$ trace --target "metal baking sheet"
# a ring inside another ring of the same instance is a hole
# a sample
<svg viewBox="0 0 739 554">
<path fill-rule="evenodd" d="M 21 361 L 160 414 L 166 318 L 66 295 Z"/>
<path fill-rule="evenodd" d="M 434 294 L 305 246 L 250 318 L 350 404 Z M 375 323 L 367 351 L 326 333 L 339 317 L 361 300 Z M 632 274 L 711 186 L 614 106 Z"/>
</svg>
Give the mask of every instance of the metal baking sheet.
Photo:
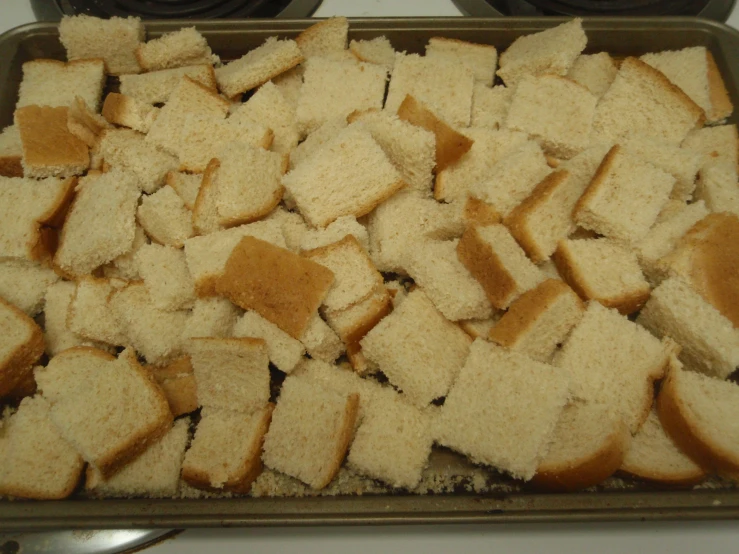
<svg viewBox="0 0 739 554">
<path fill-rule="evenodd" d="M 76 496 L 64 501 L 0 501 L 0 531 L 72 529 L 205 527 L 271 525 L 510 522 L 599 521 L 739 518 L 739 490 L 721 481 L 711 481 L 691 490 L 666 489 L 617 478 L 587 491 L 564 494 L 544 493 L 472 465 L 448 451 L 435 450 L 426 478 L 450 479 L 444 489 L 450 492 L 417 495 L 382 492 L 294 498 L 244 498 L 92 500 Z M 739 107 L 739 31 L 705 19 L 677 18 L 584 18 L 584 25 L 589 38 L 587 52 L 607 51 L 616 56 L 640 55 L 646 52 L 704 45 L 712 51 L 735 106 Z M 495 45 L 501 51 L 517 37 L 551 27 L 566 20 L 559 18 L 514 18 L 492 19 L 462 18 L 407 18 L 399 19 L 352 19 L 349 38 L 368 39 L 385 34 L 396 49 L 422 53 L 429 37 L 442 36 Z M 39 58 L 65 59 L 55 24 L 39 23 L 19 27 L 0 36 L 0 126 L 11 123 L 24 61 Z M 234 20 L 228 21 L 179 21 L 145 22 L 149 38 L 189 25 L 196 25 L 222 59 L 231 59 L 262 43 L 269 36 L 293 37 L 316 20 Z M 463 478 L 448 478 L 455 473 Z"/>
</svg>

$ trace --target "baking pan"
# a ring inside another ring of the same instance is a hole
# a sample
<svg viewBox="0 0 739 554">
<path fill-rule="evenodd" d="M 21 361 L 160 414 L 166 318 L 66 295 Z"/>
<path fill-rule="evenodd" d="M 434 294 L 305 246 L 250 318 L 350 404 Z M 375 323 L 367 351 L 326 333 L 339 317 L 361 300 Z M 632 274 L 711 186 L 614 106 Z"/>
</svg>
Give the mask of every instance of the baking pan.
<svg viewBox="0 0 739 554">
<path fill-rule="evenodd" d="M 395 493 L 371 484 L 364 493 L 294 498 L 245 498 L 92 500 L 77 496 L 64 501 L 0 501 L 0 529 L 17 531 L 51 529 L 211 527 L 224 526 L 338 524 L 600 521 L 739 518 L 739 489 L 715 479 L 690 490 L 671 490 L 617 478 L 584 492 L 564 494 L 541 493 L 487 469 L 474 467 L 469 462 L 445 450 L 435 450 L 424 479 L 441 484 L 446 492 L 417 495 Z M 713 53 L 735 107 L 739 107 L 739 32 L 719 23 L 698 18 L 584 18 L 589 52 L 607 51 L 616 56 L 639 55 L 650 51 L 705 45 Z M 359 19 L 351 21 L 350 38 L 367 39 L 386 34 L 396 49 L 422 53 L 429 37 L 442 36 L 495 45 L 501 51 L 517 37 L 565 22 L 563 18 L 514 18 L 492 19 L 460 18 L 408 19 Z M 0 36 L 0 126 L 10 124 L 24 62 L 39 57 L 65 59 L 55 24 L 39 23 L 19 27 Z M 181 21 L 145 22 L 149 38 L 193 24 L 206 36 L 213 50 L 226 60 L 235 58 L 272 36 L 292 37 L 316 21 L 309 20 Z"/>
</svg>

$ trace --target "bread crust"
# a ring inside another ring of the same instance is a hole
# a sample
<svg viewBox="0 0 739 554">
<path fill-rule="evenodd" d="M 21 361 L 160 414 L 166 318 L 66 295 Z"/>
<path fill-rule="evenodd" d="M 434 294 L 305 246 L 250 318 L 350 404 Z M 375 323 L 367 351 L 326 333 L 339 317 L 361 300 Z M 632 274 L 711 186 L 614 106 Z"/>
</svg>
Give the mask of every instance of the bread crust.
<svg viewBox="0 0 739 554">
<path fill-rule="evenodd" d="M 604 182 L 606 176 L 610 171 L 615 162 L 615 158 L 619 153 L 622 148 L 618 145 L 614 145 L 604 157 L 594 175 L 590 183 L 576 203 L 572 213 L 573 219 L 577 219 L 580 211 L 585 210 L 587 205 L 595 195 Z"/>
<path fill-rule="evenodd" d="M 192 217 L 193 227 L 196 232 L 201 235 L 206 234 L 210 231 L 202 226 L 202 220 L 204 207 L 207 195 L 211 193 L 215 178 L 215 174 L 220 167 L 220 162 L 217 158 L 213 158 L 208 164 L 204 173 L 195 203 L 192 210 Z M 202 294 L 199 292 L 200 286 L 198 282 L 198 293 L 200 296 L 213 295 L 215 291 L 211 294 Z"/>
<path fill-rule="evenodd" d="M 700 483 L 707 477 L 708 473 L 704 470 L 699 468 L 694 471 L 690 471 L 669 473 L 657 468 L 645 468 L 623 464 L 618 473 L 622 473 L 632 477 L 653 483 L 677 487 L 691 487 Z"/>
<path fill-rule="evenodd" d="M 343 462 L 354 434 L 355 426 L 359 410 L 359 395 L 355 393 L 348 395 L 345 407 L 344 425 L 339 431 L 339 435 L 335 451 L 332 456 L 331 463 L 328 467 L 327 472 L 323 480 L 311 485 L 316 489 L 323 489 L 332 481 L 338 472 Z"/>
<path fill-rule="evenodd" d="M 368 308 L 366 316 L 348 329 L 334 329 L 346 345 L 355 345 L 385 317 L 391 313 L 393 306 L 389 293 L 385 290 L 385 294 L 380 294 L 374 298 L 370 297 L 372 306 Z M 330 314 L 327 318 L 331 319 Z M 375 291 L 375 295 L 379 291 Z"/>
<path fill-rule="evenodd" d="M 501 215 L 497 211 L 494 206 L 477 198 L 468 195 L 463 214 L 463 219 L 466 225 L 476 225 L 485 226 L 500 223 L 501 219 Z"/>
<path fill-rule="evenodd" d="M 709 96 L 711 104 L 711 110 L 706 114 L 708 122 L 718 122 L 730 116 L 733 111 L 733 105 L 720 72 L 713 56 L 710 50 L 706 48 L 707 76 L 709 87 Z"/>
<path fill-rule="evenodd" d="M 194 411 L 198 408 L 197 393 L 197 386 L 192 367 L 190 356 L 183 356 L 171 362 L 165 367 L 145 366 L 150 371 L 167 399 L 171 412 L 175 418 Z"/>
<path fill-rule="evenodd" d="M 0 368 L 0 398 L 7 395 L 32 372 L 33 366 L 44 352 L 45 346 L 43 331 L 27 314 L 0 297 L 0 304 L 13 313 L 30 331 L 30 336 L 26 342 L 17 346 Z"/>
<path fill-rule="evenodd" d="M 0 176 L 11 177 L 23 177 L 24 175 L 21 156 L 0 156 Z"/>
</svg>

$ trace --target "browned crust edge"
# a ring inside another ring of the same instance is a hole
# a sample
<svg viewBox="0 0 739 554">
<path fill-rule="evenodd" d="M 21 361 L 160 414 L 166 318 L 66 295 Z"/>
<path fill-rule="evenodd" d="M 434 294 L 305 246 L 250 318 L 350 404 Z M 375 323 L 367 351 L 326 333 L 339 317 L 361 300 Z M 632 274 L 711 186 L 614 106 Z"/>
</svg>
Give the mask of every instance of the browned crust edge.
<svg viewBox="0 0 739 554">
<path fill-rule="evenodd" d="M 346 455 L 354 434 L 355 424 L 358 416 L 359 408 L 359 395 L 355 393 L 349 395 L 346 401 L 344 418 L 342 427 L 339 431 L 339 435 L 335 450 L 332 456 L 332 461 L 322 479 L 311 485 L 314 488 L 319 490 L 325 488 L 334 478 L 338 472 Z"/>
<path fill-rule="evenodd" d="M 574 206 L 572 214 L 572 218 L 576 221 L 580 212 L 586 210 L 588 204 L 597 193 L 602 185 L 606 176 L 610 171 L 615 162 L 615 158 L 620 152 L 622 148 L 618 145 L 614 145 L 604 157 L 589 184 Z"/>
<path fill-rule="evenodd" d="M 710 50 L 706 49 L 707 75 L 709 90 L 709 96 L 711 103 L 711 110 L 706 114 L 708 123 L 716 123 L 730 116 L 733 111 L 733 105 L 720 72 L 718 68 L 715 60 Z"/>
<path fill-rule="evenodd" d="M 44 352 L 45 344 L 43 332 L 33 319 L 16 307 L 0 297 L 0 303 L 14 314 L 25 326 L 30 328 L 31 335 L 25 343 L 18 345 L 8 358 L 4 366 L 0 367 L 0 397 L 6 396 L 24 379 Z"/>
</svg>

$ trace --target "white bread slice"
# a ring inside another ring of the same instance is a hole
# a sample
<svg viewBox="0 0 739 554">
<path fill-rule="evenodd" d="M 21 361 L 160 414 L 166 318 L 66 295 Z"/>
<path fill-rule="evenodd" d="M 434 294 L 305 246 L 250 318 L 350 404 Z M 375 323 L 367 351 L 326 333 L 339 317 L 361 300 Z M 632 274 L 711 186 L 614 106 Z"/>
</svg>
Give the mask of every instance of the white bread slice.
<svg viewBox="0 0 739 554">
<path fill-rule="evenodd" d="M 265 437 L 262 458 L 266 466 L 290 475 L 319 490 L 327 486 L 339 470 L 351 441 L 357 417 L 359 398 L 358 394 L 342 394 L 311 381 L 289 376 L 283 384 L 269 430 Z"/>
<path fill-rule="evenodd" d="M 719 125 L 711 127 L 704 127 L 690 132 L 683 142 L 681 147 L 699 153 L 703 158 L 703 163 L 710 161 L 720 161 L 732 164 L 739 170 L 739 135 L 735 124 L 728 125 Z"/>
<path fill-rule="evenodd" d="M 83 98 L 76 96 L 74 101 L 69 107 L 67 114 L 67 127 L 70 133 L 80 139 L 89 147 L 94 150 L 97 143 L 102 132 L 113 127 L 103 116 L 90 109 Z"/>
<path fill-rule="evenodd" d="M 59 26 L 59 38 L 66 50 L 68 61 L 91 58 L 102 58 L 105 63 L 106 73 L 113 75 L 119 75 L 133 73 L 139 73 L 141 69 L 135 55 L 135 51 L 144 39 L 145 32 L 143 24 L 140 18 L 131 16 L 124 18 L 115 16 L 108 19 L 102 19 L 83 14 L 74 16 L 63 16 Z M 115 36 L 115 40 L 110 39 Z"/>
<path fill-rule="evenodd" d="M 380 65 L 384 68 L 391 74 L 394 66 L 396 56 L 396 52 L 392 45 L 386 36 L 382 35 L 369 40 L 351 40 L 349 44 L 349 49 L 359 61 Z"/>
<path fill-rule="evenodd" d="M 575 59 L 566 76 L 570 79 L 578 83 L 586 88 L 599 99 L 606 92 L 614 80 L 618 72 L 618 68 L 613 59 L 607 52 L 600 52 L 595 54 L 582 54 Z"/>
<path fill-rule="evenodd" d="M 244 103 L 231 115 L 232 118 L 247 117 L 271 129 L 275 135 L 271 148 L 275 152 L 289 154 L 298 144 L 300 138 L 296 118 L 296 108 L 285 97 L 278 87 L 270 81 L 263 85 Z"/>
<path fill-rule="evenodd" d="M 88 466 L 85 483 L 85 491 L 95 497 L 124 497 L 172 498 L 177 494 L 179 488 L 180 472 L 187 444 L 189 440 L 189 418 L 183 418 L 174 422 L 173 427 L 160 439 L 151 445 L 139 456 L 109 479 L 104 479 L 99 471 L 92 466 Z"/>
<path fill-rule="evenodd" d="M 294 111 L 297 107 L 298 100 L 302 89 L 304 66 L 298 65 L 291 69 L 282 73 L 271 80 L 280 91 L 288 103 L 292 106 Z"/>
<path fill-rule="evenodd" d="M 546 452 L 550 437 L 569 397 L 568 376 L 549 365 L 534 361 L 522 354 L 505 350 L 478 338 L 471 345 L 469 355 L 457 379 L 448 394 L 436 422 L 437 442 L 465 454 L 474 462 L 492 466 L 519 479 L 530 480 Z"/>
<path fill-rule="evenodd" d="M 305 219 L 313 226 L 324 227 L 342 215 L 363 216 L 406 185 L 400 175 L 370 133 L 359 124 L 354 123 L 324 145 L 312 156 L 282 178 L 283 185 L 292 196 Z"/>
<path fill-rule="evenodd" d="M 265 220 L 202 236 L 190 238 L 184 242 L 184 249 L 189 270 L 195 281 L 198 297 L 215 296 L 215 281 L 224 271 L 228 260 L 234 248 L 244 236 L 252 236 L 271 243 L 282 248 L 286 246 L 279 223 L 273 220 Z"/>
<path fill-rule="evenodd" d="M 247 414 L 264 407 L 270 399 L 270 386 L 269 360 L 265 341 L 260 338 L 191 338 L 184 347 L 190 356 L 197 385 L 198 403 L 203 407 L 237 411 Z"/>
<path fill-rule="evenodd" d="M 134 347 L 150 363 L 156 365 L 163 365 L 182 354 L 182 346 L 181 337 L 188 318 L 188 311 L 164 311 L 155 307 L 145 285 L 139 282 L 135 282 L 114 293 L 109 301 L 113 313 L 122 326 L 128 339 L 127 343 Z"/>
<path fill-rule="evenodd" d="M 73 347 L 82 345 L 86 340 L 72 332 L 67 326 L 68 309 L 76 290 L 75 283 L 67 281 L 58 281 L 50 286 L 46 292 L 44 311 L 44 334 L 45 350 L 48 356 L 54 356 L 63 351 Z"/>
<path fill-rule="evenodd" d="M 185 482 L 197 488 L 215 491 L 228 491 L 243 494 L 248 493 L 252 483 L 262 471 L 261 453 L 264 437 L 269 427 L 273 408 L 271 403 L 249 414 L 227 409 L 207 408 L 203 410 L 191 445 L 185 456 L 182 468 L 182 477 Z"/>
<path fill-rule="evenodd" d="M 563 343 L 570 331 L 580 320 L 584 311 L 584 306 L 577 294 L 564 283 L 556 279 L 547 279 L 533 289 L 526 292 L 513 302 L 497 323 L 493 325 L 489 332 L 481 336 L 511 350 L 518 351 L 540 362 L 548 362 L 559 344 Z"/>
<path fill-rule="evenodd" d="M 735 383 L 711 378 L 688 370 L 684 370 L 679 362 L 673 358 L 668 374 L 662 385 L 657 401 L 657 409 L 660 421 L 666 432 L 680 449 L 705 470 L 736 480 L 739 473 L 739 452 L 736 447 L 739 443 L 734 414 L 739 396 L 739 389 Z"/>
<path fill-rule="evenodd" d="M 312 132 L 328 121 L 338 117 L 345 117 L 355 111 L 382 108 L 387 76 L 385 69 L 377 65 L 354 61 L 337 61 L 321 57 L 309 59 L 305 64 L 304 80 L 297 106 L 296 115 L 299 127 L 305 133 Z"/>
<path fill-rule="evenodd" d="M 467 67 L 473 74 L 476 82 L 492 87 L 497 63 L 497 51 L 494 46 L 486 44 L 479 44 L 450 38 L 438 37 L 431 37 L 426 46 L 426 58 L 433 59 L 443 59 Z"/>
<path fill-rule="evenodd" d="M 617 471 L 621 466 L 631 441 L 631 435 L 627 426 L 608 406 L 591 402 L 574 401 L 567 405 L 559 419 L 552 435 L 549 450 L 539 464 L 536 474 L 531 483 L 551 491 L 569 492 L 597 485 Z"/>
<path fill-rule="evenodd" d="M 381 320 L 392 310 L 390 295 L 382 285 L 376 289 L 368 298 L 348 308 L 336 311 L 324 310 L 323 314 L 330 326 L 347 346 L 351 354 L 356 356 L 358 349 L 357 343 Z"/>
<path fill-rule="evenodd" d="M 471 127 L 465 130 L 465 136 L 473 141 L 471 148 L 455 163 L 443 169 L 438 169 L 434 186 L 434 196 L 436 200 L 447 202 L 460 202 L 466 198 L 472 184 L 485 181 L 494 166 L 508 154 L 520 147 L 527 141 L 526 133 L 504 130 L 494 130 L 483 128 Z"/>
<path fill-rule="evenodd" d="M 136 225 L 133 245 L 131 251 L 116 258 L 111 262 L 103 267 L 103 276 L 109 278 L 116 278 L 131 281 L 140 279 L 139 269 L 135 257 L 138 250 L 145 244 L 149 244 L 150 242 L 144 230 L 140 225 Z"/>
<path fill-rule="evenodd" d="M 534 140 L 527 140 L 513 148 L 493 166 L 487 174 L 485 179 L 469 183 L 469 194 L 492 205 L 495 210 L 505 218 L 515 207 L 531 194 L 536 186 L 552 171 L 541 148 Z"/>
<path fill-rule="evenodd" d="M 638 311 L 649 298 L 651 288 L 643 274 L 635 252 L 618 242 L 603 238 L 594 239 L 562 240 L 553 256 L 559 273 L 563 278 L 583 300 L 596 300 L 606 307 L 615 308 L 622 314 L 627 315 Z"/>
<path fill-rule="evenodd" d="M 37 59 L 23 63 L 22 67 L 23 75 L 20 85 L 18 101 L 15 108 L 33 105 L 55 107 L 70 107 L 78 95 L 95 112 L 99 112 L 102 93 L 105 82 L 105 70 L 103 61 L 99 59 L 82 59 L 67 63 L 49 59 Z"/>
<path fill-rule="evenodd" d="M 176 31 L 165 34 L 158 38 L 139 45 L 135 52 L 135 56 L 142 70 L 147 72 L 165 69 L 201 64 L 211 64 L 219 61 L 218 57 L 214 56 L 205 38 L 193 27 L 184 27 Z"/>
<path fill-rule="evenodd" d="M 269 37 L 262 45 L 250 51 L 240 58 L 214 70 L 220 91 L 228 97 L 233 98 L 266 82 L 304 61 L 304 57 L 295 41 L 291 40 L 279 40 L 275 37 Z"/>
<path fill-rule="evenodd" d="M 593 121 L 593 142 L 614 142 L 631 135 L 640 135 L 656 138 L 672 144 L 680 144 L 691 130 L 701 127 L 704 121 L 704 111 L 681 90 L 670 82 L 662 73 L 636 58 L 628 57 L 621 64 L 618 74 L 610 87 L 599 101 Z"/>
<path fill-rule="evenodd" d="M 566 78 L 555 75 L 545 75 L 537 77 L 527 75 L 520 79 L 511 100 L 506 119 L 506 128 L 525 132 L 537 141 L 548 154 L 563 159 L 571 158 L 589 146 L 591 130 L 597 99 L 587 88 Z"/>
<path fill-rule="evenodd" d="M 505 82 L 506 86 L 512 86 L 519 82 L 524 75 L 532 75 L 536 76 L 545 74 L 564 75 L 568 72 L 573 63 L 586 46 L 587 40 L 580 17 L 543 31 L 518 37 L 499 57 L 499 68 L 496 74 Z"/>
<path fill-rule="evenodd" d="M 338 117 L 326 122 L 317 129 L 309 134 L 307 138 L 298 145 L 290 154 L 290 169 L 293 169 L 305 160 L 311 157 L 325 144 L 335 137 L 342 129 L 346 128 L 348 124 L 345 117 Z"/>
<path fill-rule="evenodd" d="M 300 233 L 300 237 L 297 250 L 302 251 L 312 250 L 318 248 L 324 247 L 339 241 L 350 235 L 356 239 L 363 249 L 369 250 L 369 237 L 368 232 L 364 225 L 360 224 L 354 216 L 341 216 L 331 223 L 324 229 L 311 229 L 306 226 L 301 217 L 302 225 Z M 299 214 L 293 214 L 299 217 Z"/>
<path fill-rule="evenodd" d="M 61 437 L 59 432 L 49 418 L 49 404 L 40 396 L 23 399 L 15 414 L 6 417 L 0 433 L 0 495 L 41 500 L 49 500 L 66 498 L 74 492 L 82 473 L 84 462 L 75 449 Z"/>
<path fill-rule="evenodd" d="M 647 419 L 640 430 L 634 437 L 627 452 L 620 470 L 635 477 L 652 482 L 674 485 L 693 485 L 698 483 L 706 477 L 706 472 L 679 449 L 665 431 L 660 421 L 656 409 L 652 409 Z"/>
<path fill-rule="evenodd" d="M 339 54 L 347 48 L 347 44 L 349 23 L 346 17 L 332 17 L 315 23 L 300 33 L 296 39 L 296 41 L 301 51 L 306 58 L 313 57 L 329 57 L 333 55 Z"/>
<path fill-rule="evenodd" d="M 102 116 L 109 122 L 121 126 L 130 128 L 141 133 L 148 133 L 152 123 L 156 118 L 159 112 L 159 109 L 134 97 L 116 93 L 110 93 L 106 95 L 102 110 Z"/>
<path fill-rule="evenodd" d="M 495 130 L 504 126 L 505 121 L 514 91 L 514 87 L 506 87 L 501 85 L 497 85 L 492 88 L 482 83 L 478 82 L 474 84 L 471 111 L 471 116 L 470 125 L 473 127 L 485 127 Z"/>
<path fill-rule="evenodd" d="M 393 113 L 397 113 L 406 96 L 410 95 L 426 106 L 439 117 L 453 127 L 467 127 L 470 122 L 474 77 L 473 73 L 464 65 L 444 59 L 433 58 L 398 52 L 396 56 L 393 72 L 385 102 L 385 109 Z"/>
<path fill-rule="evenodd" d="M 0 132 L 0 176 L 7 177 L 23 177 L 22 154 L 22 144 L 18 128 L 14 125 L 9 125 Z"/>
<path fill-rule="evenodd" d="M 319 314 L 315 314 L 310 320 L 306 329 L 300 339 L 300 341 L 311 358 L 329 363 L 333 363 L 344 351 L 344 346 L 341 340 L 329 325 L 321 318 Z"/>
<path fill-rule="evenodd" d="M 468 354 L 470 339 L 460 328 L 444 318 L 422 290 L 413 290 L 398 308 L 379 322 L 360 342 L 363 354 L 384 373 L 392 384 L 400 389 L 408 400 L 419 408 L 423 408 L 439 397 L 445 396 L 458 374 Z"/>
<path fill-rule="evenodd" d="M 20 259 L 6 259 L 0 262 L 0 297 L 12 304 L 31 317 L 35 317 L 44 307 L 44 300 L 47 289 L 59 280 L 59 276 L 51 269 L 38 263 Z"/>
<path fill-rule="evenodd" d="M 134 173 L 139 181 L 138 185 L 140 189 L 148 194 L 154 193 L 164 184 L 168 172 L 178 169 L 179 163 L 176 157 L 151 146 L 145 140 L 145 135 L 132 130 L 120 129 L 105 131 L 101 136 L 97 150 L 110 168 L 119 168 Z"/>
<path fill-rule="evenodd" d="M 194 234 L 192 219 L 192 212 L 186 207 L 184 202 L 171 186 L 166 185 L 153 194 L 144 196 L 137 210 L 137 220 L 148 236 L 155 241 L 161 244 L 181 248 L 187 239 L 191 238 Z"/>
<path fill-rule="evenodd" d="M 49 243 L 54 227 L 60 227 L 65 217 L 74 193 L 77 180 L 73 178 L 64 180 L 53 178 L 38 180 L 19 178 L 0 177 L 0 258 L 22 258 L 30 260 L 39 260 L 51 256 L 51 247 Z"/>
<path fill-rule="evenodd" d="M 221 149 L 217 156 L 219 165 L 210 177 L 210 186 L 215 188 L 215 205 L 218 215 L 219 224 L 225 227 L 230 227 L 254 221 L 270 213 L 281 200 L 283 191 L 281 179 L 287 169 L 288 161 L 287 155 L 269 151 L 241 142 L 232 142 Z"/>
<path fill-rule="evenodd" d="M 2 298 L 0 298 L 0 323 L 4 331 L 2 340 L 0 344 L 0 397 L 4 396 L 11 391 L 25 378 L 44 351 L 44 335 L 42 330 L 30 317 Z"/>
<path fill-rule="evenodd" d="M 704 201 L 707 208 L 712 212 L 729 212 L 739 216 L 739 180 L 735 166 L 726 162 L 711 162 L 703 166 L 699 172 L 694 195 L 696 199 Z"/>
<path fill-rule="evenodd" d="M 233 336 L 233 328 L 240 313 L 239 309 L 226 299 L 217 297 L 210 298 L 197 298 L 183 330 L 182 337 L 184 343 L 189 338 L 203 337 L 227 338 Z"/>
<path fill-rule="evenodd" d="M 733 111 L 733 106 L 720 73 L 711 52 L 704 46 L 694 46 L 675 51 L 669 50 L 642 55 L 639 59 L 662 72 L 669 80 L 686 94 L 699 106 L 705 111 L 707 124 L 720 122 L 730 116 Z"/>
<path fill-rule="evenodd" d="M 574 220 L 579 226 L 613 239 L 631 243 L 636 242 L 645 237 L 662 209 L 666 204 L 676 181 L 674 177 L 639 157 L 625 151 L 619 146 L 614 146 L 605 157 L 592 181 L 575 206 L 573 213 Z"/>
<path fill-rule="evenodd" d="M 148 104 L 164 103 L 169 101 L 170 96 L 182 80 L 186 76 L 212 90 L 216 89 L 215 74 L 212 65 L 200 64 L 185 67 L 170 69 L 135 75 L 120 75 L 120 93 Z"/>
<path fill-rule="evenodd" d="M 272 323 L 253 311 L 247 310 L 236 322 L 233 328 L 233 336 L 238 338 L 247 337 L 263 339 L 266 345 L 269 360 L 281 371 L 287 374 L 291 373 L 302 359 L 305 352 L 303 345 Z"/>
<path fill-rule="evenodd" d="M 607 147 L 591 147 L 560 166 L 540 182 L 528 197 L 509 213 L 504 222 L 519 243 L 533 261 L 537 263 L 543 262 L 553 254 L 559 242 L 575 231 L 576 226 L 572 218 L 572 211 L 578 200 L 589 184 L 607 151 Z"/>
<path fill-rule="evenodd" d="M 40 178 L 55 176 L 64 177 L 81 174 L 90 166 L 90 158 L 87 145 L 68 130 L 68 107 L 59 107 L 55 108 L 31 105 L 16 110 L 14 115 L 15 123 L 20 133 L 23 153 L 22 162 L 25 177 Z"/>
<path fill-rule="evenodd" d="M 88 180 L 78 189 L 76 197 L 70 209 L 61 232 L 58 249 L 54 258 L 54 264 L 63 274 L 77 276 L 87 275 L 100 266 L 131 250 L 136 229 L 135 214 L 140 194 L 136 174 L 118 169 L 114 169 L 109 172 Z"/>
<path fill-rule="evenodd" d="M 166 398 L 174 418 L 193 412 L 198 408 L 196 383 L 191 362 L 189 356 L 183 356 L 163 367 L 147 366 L 146 369 L 150 372 L 162 391 Z"/>
<path fill-rule="evenodd" d="M 169 171 L 165 180 L 166 184 L 173 188 L 177 194 L 181 197 L 186 207 L 190 210 L 194 208 L 202 181 L 202 175 L 198 174 L 192 174 L 175 171 Z"/>
<path fill-rule="evenodd" d="M 435 135 L 428 130 L 418 127 L 400 119 L 395 115 L 383 110 L 366 110 L 368 111 L 351 114 L 348 118 L 350 122 L 361 121 L 400 173 L 403 179 L 408 185 L 408 189 L 418 191 L 422 197 L 429 196 L 432 188 L 432 175 L 436 160 L 436 150 Z"/>
<path fill-rule="evenodd" d="M 682 346 L 679 358 L 689 369 L 722 379 L 728 377 L 739 365 L 739 332 L 732 326 L 731 322 L 705 300 L 679 277 L 672 277 L 662 282 L 654 291 L 638 317 L 637 322 L 658 336 L 669 336 Z"/>
<path fill-rule="evenodd" d="M 141 247 L 136 255 L 140 273 L 154 305 L 158 308 L 167 311 L 172 311 L 191 308 L 196 298 L 194 282 L 187 267 L 184 251 L 170 246 L 163 246 L 155 244 L 149 244 Z"/>
<path fill-rule="evenodd" d="M 334 275 L 334 281 L 322 304 L 326 310 L 337 311 L 346 309 L 368 298 L 375 290 L 383 285 L 383 278 L 373 264 L 366 251 L 353 235 L 348 235 L 339 241 L 326 246 L 303 252 L 303 256 L 328 268 Z"/>
<path fill-rule="evenodd" d="M 334 274 L 324 266 L 300 256 L 288 250 L 247 235 L 236 246 L 227 261 L 224 272 L 216 281 L 216 292 L 228 298 L 241 308 L 254 310 L 294 338 L 299 339 L 304 332 L 309 321 L 325 298 L 334 280 Z"/>
<path fill-rule="evenodd" d="M 123 351 L 117 359 L 102 351 L 90 348 L 78 347 L 66 351 L 52 358 L 47 366 L 36 370 L 35 375 L 39 388 L 51 405 L 50 416 L 65 440 L 69 441 L 86 461 L 97 468 L 105 478 L 110 477 L 156 442 L 171 428 L 173 419 L 165 397 L 148 373 L 137 363 L 135 353 L 129 349 Z M 117 393 L 109 394 L 113 389 Z"/>
<path fill-rule="evenodd" d="M 355 218 L 351 217 L 341 218 L 328 226 L 326 230 L 311 230 L 305 222 L 300 214 L 296 212 L 289 211 L 280 205 L 274 210 L 264 219 L 276 222 L 279 226 L 284 236 L 286 247 L 299 254 L 301 243 L 304 239 L 311 243 L 314 239 L 319 240 L 319 238 L 334 226 L 342 224 L 344 219 L 353 221 L 352 227 L 356 226 L 359 229 L 364 233 L 364 243 L 368 245 L 368 241 L 366 229 L 357 223 Z M 335 241 L 334 237 L 330 237 L 329 243 Z M 325 245 L 322 243 L 315 246 Z"/>
<path fill-rule="evenodd" d="M 83 338 L 112 345 L 122 345 L 127 343 L 127 337 L 123 327 L 112 312 L 109 303 L 110 297 L 125 284 L 116 280 L 87 278 L 78 281 L 76 290 L 68 307 L 67 320 L 67 325 L 70 331 Z"/>
<path fill-rule="evenodd" d="M 543 274 L 526 256 L 506 227 L 497 224 L 485 227 L 477 226 L 468 227 L 459 242 L 456 249 L 459 260 L 480 285 L 490 303 L 498 309 L 506 309 L 518 296 L 535 287 L 544 280 Z"/>
<path fill-rule="evenodd" d="M 653 383 L 662 377 L 668 364 L 668 358 L 676 349 L 674 343 L 668 339 L 661 342 L 642 327 L 631 321 L 613 309 L 605 308 L 596 301 L 590 301 L 585 313 L 553 360 L 554 365 L 570 375 L 573 395 L 580 400 L 605 406 L 617 420 L 625 423 L 632 434 L 636 433 L 648 416 L 653 400 Z"/>
</svg>

